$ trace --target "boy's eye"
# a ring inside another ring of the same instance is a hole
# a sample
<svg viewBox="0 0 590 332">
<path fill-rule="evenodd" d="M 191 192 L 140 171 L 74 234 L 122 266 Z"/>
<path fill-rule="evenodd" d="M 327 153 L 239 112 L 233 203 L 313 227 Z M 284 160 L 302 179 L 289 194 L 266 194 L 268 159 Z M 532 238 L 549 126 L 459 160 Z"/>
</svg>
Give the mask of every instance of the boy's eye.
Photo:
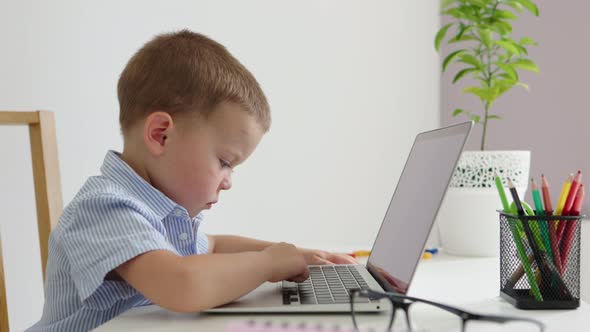
<svg viewBox="0 0 590 332">
<path fill-rule="evenodd" d="M 226 168 L 231 168 L 231 167 L 230 163 L 227 162 L 222 159 L 219 159 L 221 166 L 225 168 L 228 167 Z"/>
</svg>

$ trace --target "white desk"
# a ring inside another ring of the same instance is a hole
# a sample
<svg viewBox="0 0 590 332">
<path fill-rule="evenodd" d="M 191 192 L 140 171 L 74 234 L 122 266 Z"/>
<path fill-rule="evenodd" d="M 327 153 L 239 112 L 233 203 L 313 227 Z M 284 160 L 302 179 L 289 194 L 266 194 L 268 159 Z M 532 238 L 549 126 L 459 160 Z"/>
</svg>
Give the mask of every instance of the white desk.
<svg viewBox="0 0 590 332">
<path fill-rule="evenodd" d="M 491 314 L 522 316 L 538 319 L 546 324 L 548 331 L 585 331 L 590 325 L 590 306 L 583 302 L 577 310 L 561 311 L 556 310 L 544 311 L 526 311 L 516 309 L 499 297 L 499 264 L 497 258 L 466 258 L 438 254 L 431 260 L 421 261 L 410 290 L 410 295 L 455 305 L 472 311 Z M 229 321 L 253 318 L 257 320 L 271 320 L 279 322 L 320 322 L 350 326 L 352 321 L 349 314 L 316 315 L 216 315 L 173 313 L 156 306 L 148 306 L 133 309 L 99 327 L 96 331 L 223 331 Z M 424 313 L 424 320 L 428 322 L 428 313 Z"/>
</svg>

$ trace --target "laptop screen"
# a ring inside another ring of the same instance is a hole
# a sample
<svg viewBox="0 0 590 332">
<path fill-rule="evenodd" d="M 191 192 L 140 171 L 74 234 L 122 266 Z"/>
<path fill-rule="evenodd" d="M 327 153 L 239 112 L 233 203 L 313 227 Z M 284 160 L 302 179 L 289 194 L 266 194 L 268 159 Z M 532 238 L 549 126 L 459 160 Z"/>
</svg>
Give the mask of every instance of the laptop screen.
<svg viewBox="0 0 590 332">
<path fill-rule="evenodd" d="M 471 121 L 461 124 L 418 134 L 415 140 L 405 165 L 377 236 L 366 267 L 385 290 L 406 294 L 423 249 L 437 214 L 467 137 L 472 126 Z"/>
</svg>

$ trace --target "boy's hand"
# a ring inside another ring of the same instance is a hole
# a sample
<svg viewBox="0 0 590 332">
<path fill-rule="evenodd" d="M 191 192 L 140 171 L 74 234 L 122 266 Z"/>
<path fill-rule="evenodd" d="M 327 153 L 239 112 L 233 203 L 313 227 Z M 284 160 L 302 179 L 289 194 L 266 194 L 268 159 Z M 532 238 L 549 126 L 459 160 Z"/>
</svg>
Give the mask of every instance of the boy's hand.
<svg viewBox="0 0 590 332">
<path fill-rule="evenodd" d="M 271 245 L 262 251 L 270 256 L 272 273 L 269 282 L 276 282 L 284 280 L 288 280 L 296 282 L 302 282 L 308 278 L 309 272 L 305 258 L 294 245 L 283 242 Z"/>
<path fill-rule="evenodd" d="M 298 249 L 303 255 L 308 265 L 319 265 L 342 264 L 360 264 L 354 258 L 346 254 L 333 253 L 320 250 L 308 249 L 300 248 Z"/>
</svg>

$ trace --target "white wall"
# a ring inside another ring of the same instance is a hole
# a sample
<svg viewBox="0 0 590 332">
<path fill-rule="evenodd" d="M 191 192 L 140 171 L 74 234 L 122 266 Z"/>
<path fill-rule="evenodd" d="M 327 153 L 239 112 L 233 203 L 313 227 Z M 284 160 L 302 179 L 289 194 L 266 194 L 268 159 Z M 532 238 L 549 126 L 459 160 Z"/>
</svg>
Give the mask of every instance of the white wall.
<svg viewBox="0 0 590 332">
<path fill-rule="evenodd" d="M 437 1 L 324 1 L 310 0 L 288 1 L 95 1 L 4 1 L 0 15 L 0 109 L 24 110 L 43 109 L 55 111 L 64 199 L 68 203 L 89 175 L 96 174 L 107 149 L 121 149 L 122 143 L 118 130 L 117 79 L 127 60 L 142 44 L 158 33 L 184 28 L 204 33 L 225 45 L 258 79 L 267 95 L 273 111 L 273 127 L 249 161 L 235 172 L 233 190 L 222 195 L 220 203 L 209 213 L 204 228 L 210 233 L 231 233 L 273 240 L 291 241 L 299 245 L 330 249 L 370 248 L 415 134 L 439 125 L 439 80 L 438 57 L 433 49 L 432 40 L 438 26 Z M 12 330 L 21 330 L 38 319 L 42 308 L 42 296 L 27 133 L 23 128 L 0 128 L 2 162 L 0 207 L 4 216 L 0 223 L 5 254 Z"/>
</svg>

